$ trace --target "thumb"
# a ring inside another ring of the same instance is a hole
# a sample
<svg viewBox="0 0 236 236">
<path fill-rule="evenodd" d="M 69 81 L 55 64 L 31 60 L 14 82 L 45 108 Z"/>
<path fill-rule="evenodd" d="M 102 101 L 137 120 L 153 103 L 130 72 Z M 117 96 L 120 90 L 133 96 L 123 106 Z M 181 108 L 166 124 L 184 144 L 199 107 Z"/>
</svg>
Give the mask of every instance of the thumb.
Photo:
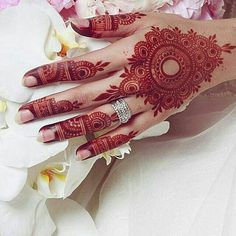
<svg viewBox="0 0 236 236">
<path fill-rule="evenodd" d="M 137 12 L 138 13 L 132 13 L 116 15 L 110 15 L 108 14 L 92 18 L 86 19 L 73 18 L 71 21 L 72 23 L 72 27 L 75 31 L 81 35 L 89 37 L 98 38 L 122 37 L 132 34 L 143 25 L 143 23 L 142 18 L 146 16 L 146 14 Z"/>
</svg>

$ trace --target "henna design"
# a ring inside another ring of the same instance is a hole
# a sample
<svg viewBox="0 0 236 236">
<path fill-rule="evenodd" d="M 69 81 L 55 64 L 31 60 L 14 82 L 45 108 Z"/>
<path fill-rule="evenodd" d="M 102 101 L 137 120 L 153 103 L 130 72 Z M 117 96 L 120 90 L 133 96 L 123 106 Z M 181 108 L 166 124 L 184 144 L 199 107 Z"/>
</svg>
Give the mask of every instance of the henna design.
<svg viewBox="0 0 236 236">
<path fill-rule="evenodd" d="M 79 28 L 75 25 L 73 25 L 74 29 L 80 34 L 85 36 L 92 37 L 100 38 L 102 35 L 102 33 L 98 33 L 96 32 L 113 31 L 117 31 L 121 25 L 124 26 L 133 24 L 137 19 L 141 19 L 144 15 L 145 17 L 147 15 L 139 12 L 135 12 L 137 13 L 133 13 L 114 15 L 110 15 L 108 14 L 96 17 L 89 19 L 89 27 L 79 27 Z"/>
<path fill-rule="evenodd" d="M 99 138 L 92 140 L 81 146 L 77 149 L 77 153 L 80 150 L 88 150 L 91 152 L 91 156 L 87 158 L 85 159 L 87 159 L 100 154 L 118 147 L 128 142 L 135 137 L 138 133 L 133 131 L 128 134 L 129 135 L 121 134 L 120 134 L 112 136 L 107 136 Z"/>
<path fill-rule="evenodd" d="M 182 33 L 178 28 L 168 29 L 160 29 L 152 26 L 152 30 L 145 35 L 145 41 L 141 41 L 136 44 L 134 48 L 134 55 L 128 59 L 130 67 L 124 69 L 124 73 L 120 76 L 123 80 L 118 87 L 111 85 L 109 89 L 104 93 L 99 95 L 94 101 L 100 101 L 105 100 L 109 101 L 117 99 L 122 96 L 134 95 L 145 98 L 145 104 L 149 104 L 153 105 L 154 117 L 160 112 L 174 108 L 179 108 L 187 98 L 198 91 L 202 83 L 211 81 L 213 71 L 223 63 L 222 53 L 230 53 L 236 47 L 229 44 L 221 46 L 217 45 L 216 35 L 206 37 L 198 34 L 192 30 L 186 33 Z M 168 64 L 171 65 L 168 69 Z"/>
<path fill-rule="evenodd" d="M 60 81 L 78 81 L 83 80 L 94 77 L 98 72 L 104 71 L 104 68 L 110 64 L 110 62 L 104 62 L 100 61 L 95 64 L 92 63 L 87 61 L 78 61 L 70 60 L 68 61 L 67 61 L 56 63 L 49 64 L 38 67 L 27 72 L 25 76 L 32 76 L 36 78 L 37 80 L 37 85 L 41 85 Z"/>
<path fill-rule="evenodd" d="M 42 131 L 50 129 L 54 132 L 55 136 L 55 140 L 50 140 L 50 142 L 55 141 L 59 141 L 72 138 L 91 133 L 95 132 L 100 131 L 111 126 L 113 122 L 115 122 L 119 120 L 117 116 L 118 115 L 113 114 L 110 116 L 107 114 L 103 112 L 94 112 L 88 115 L 79 116 L 60 122 L 50 125 L 45 126 L 40 129 L 40 131 Z"/>
<path fill-rule="evenodd" d="M 66 100 L 56 101 L 55 98 L 49 98 L 51 99 L 44 98 L 40 98 L 42 99 L 39 99 L 24 105 L 19 109 L 19 111 L 24 110 L 28 110 L 33 114 L 35 118 L 42 118 L 58 114 L 63 113 L 69 112 L 75 109 L 79 109 L 82 104 L 77 101 L 71 102 Z"/>
</svg>

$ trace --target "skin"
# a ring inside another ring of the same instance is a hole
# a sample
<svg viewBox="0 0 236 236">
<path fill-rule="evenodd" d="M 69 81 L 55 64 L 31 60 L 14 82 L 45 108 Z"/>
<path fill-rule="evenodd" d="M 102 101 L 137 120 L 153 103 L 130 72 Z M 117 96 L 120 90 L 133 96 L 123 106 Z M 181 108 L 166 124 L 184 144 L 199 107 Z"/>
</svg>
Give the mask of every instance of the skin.
<svg viewBox="0 0 236 236">
<path fill-rule="evenodd" d="M 87 114 L 42 127 L 39 132 L 39 142 L 53 142 L 101 131 L 108 128 L 110 131 L 99 137 L 95 138 L 77 149 L 79 159 L 84 160 L 117 147 L 128 142 L 137 135 L 156 124 L 166 119 L 178 110 L 182 106 L 187 104 L 202 92 L 219 84 L 236 78 L 236 67 L 234 62 L 236 55 L 236 33 L 235 28 L 236 20 L 196 21 L 185 19 L 175 15 L 152 13 L 134 13 L 116 16 L 107 15 L 89 19 L 74 19 L 72 26 L 76 32 L 87 37 L 104 38 L 109 40 L 113 43 L 105 48 L 76 58 L 38 67 L 26 73 L 23 79 L 23 84 L 28 87 L 46 86 L 57 81 L 70 82 L 79 82 L 84 84 L 72 89 L 43 98 L 21 106 L 16 118 L 19 123 L 24 123 L 62 113 L 85 109 L 90 109 Z M 128 123 L 120 124 L 117 116 L 112 107 L 111 102 L 123 97 L 132 111 L 132 116 Z"/>
</svg>

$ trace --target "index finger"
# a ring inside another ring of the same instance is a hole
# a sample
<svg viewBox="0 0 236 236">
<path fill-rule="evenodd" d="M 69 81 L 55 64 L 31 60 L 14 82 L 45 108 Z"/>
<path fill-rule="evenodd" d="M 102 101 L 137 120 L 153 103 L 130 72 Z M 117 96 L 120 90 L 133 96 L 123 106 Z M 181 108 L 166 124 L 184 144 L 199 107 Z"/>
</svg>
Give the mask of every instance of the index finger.
<svg viewBox="0 0 236 236">
<path fill-rule="evenodd" d="M 78 82 L 92 78 L 108 77 L 110 74 L 112 72 L 120 69 L 125 62 L 125 56 L 120 55 L 119 59 L 114 56 L 120 48 L 120 43 L 115 45 L 111 45 L 107 47 L 87 54 L 80 57 L 77 57 L 72 59 L 68 59 L 53 63 L 40 66 L 29 71 L 24 75 L 23 80 L 23 84 L 28 87 L 32 87 L 49 84 L 56 82 Z"/>
</svg>

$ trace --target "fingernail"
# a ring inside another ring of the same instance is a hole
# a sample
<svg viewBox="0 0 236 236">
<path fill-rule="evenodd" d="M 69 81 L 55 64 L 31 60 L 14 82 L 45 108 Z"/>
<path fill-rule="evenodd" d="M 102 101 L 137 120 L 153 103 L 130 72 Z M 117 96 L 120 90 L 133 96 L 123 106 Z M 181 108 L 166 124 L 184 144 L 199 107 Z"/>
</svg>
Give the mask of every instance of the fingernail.
<svg viewBox="0 0 236 236">
<path fill-rule="evenodd" d="M 18 111 L 17 115 L 16 113 L 15 121 L 20 124 L 33 120 L 34 120 L 34 115 L 28 110 L 20 110 L 22 111 Z"/>
<path fill-rule="evenodd" d="M 78 160 L 83 160 L 87 159 L 92 156 L 91 152 L 88 150 L 82 149 L 84 150 L 77 150 L 77 153 L 76 153 Z"/>
<path fill-rule="evenodd" d="M 55 132 L 53 130 L 49 129 L 43 129 L 45 130 L 41 130 L 38 135 L 37 140 L 40 142 L 45 142 L 43 143 L 48 142 L 55 140 L 56 136 L 55 137 Z"/>
<path fill-rule="evenodd" d="M 33 76 L 25 76 L 23 79 L 23 85 L 30 87 L 37 85 L 37 79 Z"/>
<path fill-rule="evenodd" d="M 72 24 L 72 28 L 73 26 L 73 25 L 78 28 L 88 28 L 90 25 L 90 23 L 88 19 L 81 19 L 75 18 L 71 18 L 70 20 Z"/>
</svg>

